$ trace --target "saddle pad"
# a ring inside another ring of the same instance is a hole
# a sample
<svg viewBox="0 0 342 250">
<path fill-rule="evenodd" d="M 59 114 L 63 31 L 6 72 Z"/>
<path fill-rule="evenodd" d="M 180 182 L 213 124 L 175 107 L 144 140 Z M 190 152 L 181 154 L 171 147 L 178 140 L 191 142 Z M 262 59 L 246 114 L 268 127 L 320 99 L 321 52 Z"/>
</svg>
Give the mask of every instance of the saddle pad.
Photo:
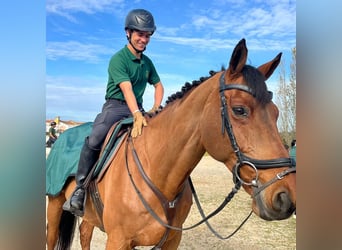
<svg viewBox="0 0 342 250">
<path fill-rule="evenodd" d="M 89 122 L 67 130 L 59 136 L 59 137 L 52 148 L 46 162 L 46 195 L 56 196 L 60 193 L 65 183 L 69 177 L 77 175 L 76 174 L 80 155 L 85 139 L 91 132 L 93 122 Z M 118 144 L 120 144 L 121 140 L 117 140 L 117 136 L 122 129 L 133 124 L 133 118 L 129 117 L 122 120 L 113 125 L 108 134 L 102 149 L 99 159 L 95 168 L 94 178 L 96 177 L 104 166 L 108 166 L 109 162 L 115 154 L 115 149 Z"/>
<path fill-rule="evenodd" d="M 53 145 L 46 161 L 46 194 L 54 196 L 58 195 L 61 191 L 67 179 L 71 176 L 75 176 L 77 169 L 81 150 L 83 146 L 85 138 L 90 135 L 93 123 L 94 122 L 88 122 L 83 124 L 69 129 L 62 133 Z"/>
</svg>

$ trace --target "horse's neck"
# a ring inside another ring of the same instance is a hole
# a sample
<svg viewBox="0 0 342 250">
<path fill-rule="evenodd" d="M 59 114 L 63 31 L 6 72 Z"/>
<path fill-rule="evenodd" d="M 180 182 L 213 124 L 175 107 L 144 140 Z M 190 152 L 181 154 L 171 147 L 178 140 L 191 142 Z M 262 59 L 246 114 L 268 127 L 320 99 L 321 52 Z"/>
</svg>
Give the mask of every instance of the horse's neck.
<svg viewBox="0 0 342 250">
<path fill-rule="evenodd" d="M 177 100 L 170 104 L 156 117 L 149 123 L 148 131 L 145 138 L 146 151 L 150 167 L 150 174 L 159 187 L 168 187 L 167 190 L 175 190 L 180 187 L 183 182 L 195 167 L 202 157 L 205 152 L 204 146 L 201 142 L 200 126 L 202 117 L 202 113 L 210 91 L 210 86 L 205 87 L 199 86 L 181 100 Z"/>
</svg>

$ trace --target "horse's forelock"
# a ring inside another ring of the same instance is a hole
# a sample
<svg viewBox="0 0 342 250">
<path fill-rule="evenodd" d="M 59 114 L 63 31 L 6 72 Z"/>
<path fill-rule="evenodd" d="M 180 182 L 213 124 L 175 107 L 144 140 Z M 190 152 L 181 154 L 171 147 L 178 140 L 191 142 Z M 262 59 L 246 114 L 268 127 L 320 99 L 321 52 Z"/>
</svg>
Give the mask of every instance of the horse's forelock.
<svg viewBox="0 0 342 250">
<path fill-rule="evenodd" d="M 260 104 L 265 104 L 271 101 L 271 96 L 267 90 L 267 86 L 265 82 L 266 79 L 264 75 L 254 67 L 249 65 L 245 65 L 242 70 L 242 73 L 245 80 L 248 86 L 253 90 L 255 97 Z"/>
</svg>

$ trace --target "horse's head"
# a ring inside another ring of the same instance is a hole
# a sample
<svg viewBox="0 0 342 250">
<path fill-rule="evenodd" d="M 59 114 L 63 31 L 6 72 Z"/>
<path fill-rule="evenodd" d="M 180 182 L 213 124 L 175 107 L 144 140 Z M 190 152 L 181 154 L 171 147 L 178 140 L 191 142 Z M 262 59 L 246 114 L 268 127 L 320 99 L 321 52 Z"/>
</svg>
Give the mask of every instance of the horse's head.
<svg viewBox="0 0 342 250">
<path fill-rule="evenodd" d="M 246 65 L 247 51 L 245 41 L 243 38 L 237 45 L 234 50 L 227 70 L 212 78 L 212 84 L 217 84 L 216 90 L 210 94 L 218 96 L 209 99 L 209 103 L 205 109 L 207 119 L 215 114 L 216 120 L 220 119 L 220 123 L 207 121 L 202 135 L 205 147 L 209 154 L 226 164 L 233 173 L 235 181 L 240 182 L 244 188 L 253 198 L 253 211 L 262 218 L 268 220 L 275 220 L 286 219 L 294 212 L 296 205 L 296 188 L 295 169 L 287 151 L 284 147 L 277 128 L 278 109 L 272 101 L 272 93 L 268 91 L 265 82 L 272 74 L 280 62 L 281 54 L 277 55 L 273 60 L 256 68 Z M 217 130 L 221 133 L 219 137 L 207 132 Z"/>
</svg>

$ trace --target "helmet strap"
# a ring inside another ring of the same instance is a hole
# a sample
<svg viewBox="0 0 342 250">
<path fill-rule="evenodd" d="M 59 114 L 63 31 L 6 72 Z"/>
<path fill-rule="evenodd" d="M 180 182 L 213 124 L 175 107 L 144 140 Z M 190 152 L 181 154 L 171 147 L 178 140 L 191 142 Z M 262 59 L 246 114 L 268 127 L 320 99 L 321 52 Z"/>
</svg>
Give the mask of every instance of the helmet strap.
<svg viewBox="0 0 342 250">
<path fill-rule="evenodd" d="M 141 53 L 146 50 L 146 45 L 145 48 L 142 50 L 140 50 L 136 49 L 136 48 L 132 43 L 130 39 L 129 38 L 129 42 L 137 53 Z"/>
</svg>

